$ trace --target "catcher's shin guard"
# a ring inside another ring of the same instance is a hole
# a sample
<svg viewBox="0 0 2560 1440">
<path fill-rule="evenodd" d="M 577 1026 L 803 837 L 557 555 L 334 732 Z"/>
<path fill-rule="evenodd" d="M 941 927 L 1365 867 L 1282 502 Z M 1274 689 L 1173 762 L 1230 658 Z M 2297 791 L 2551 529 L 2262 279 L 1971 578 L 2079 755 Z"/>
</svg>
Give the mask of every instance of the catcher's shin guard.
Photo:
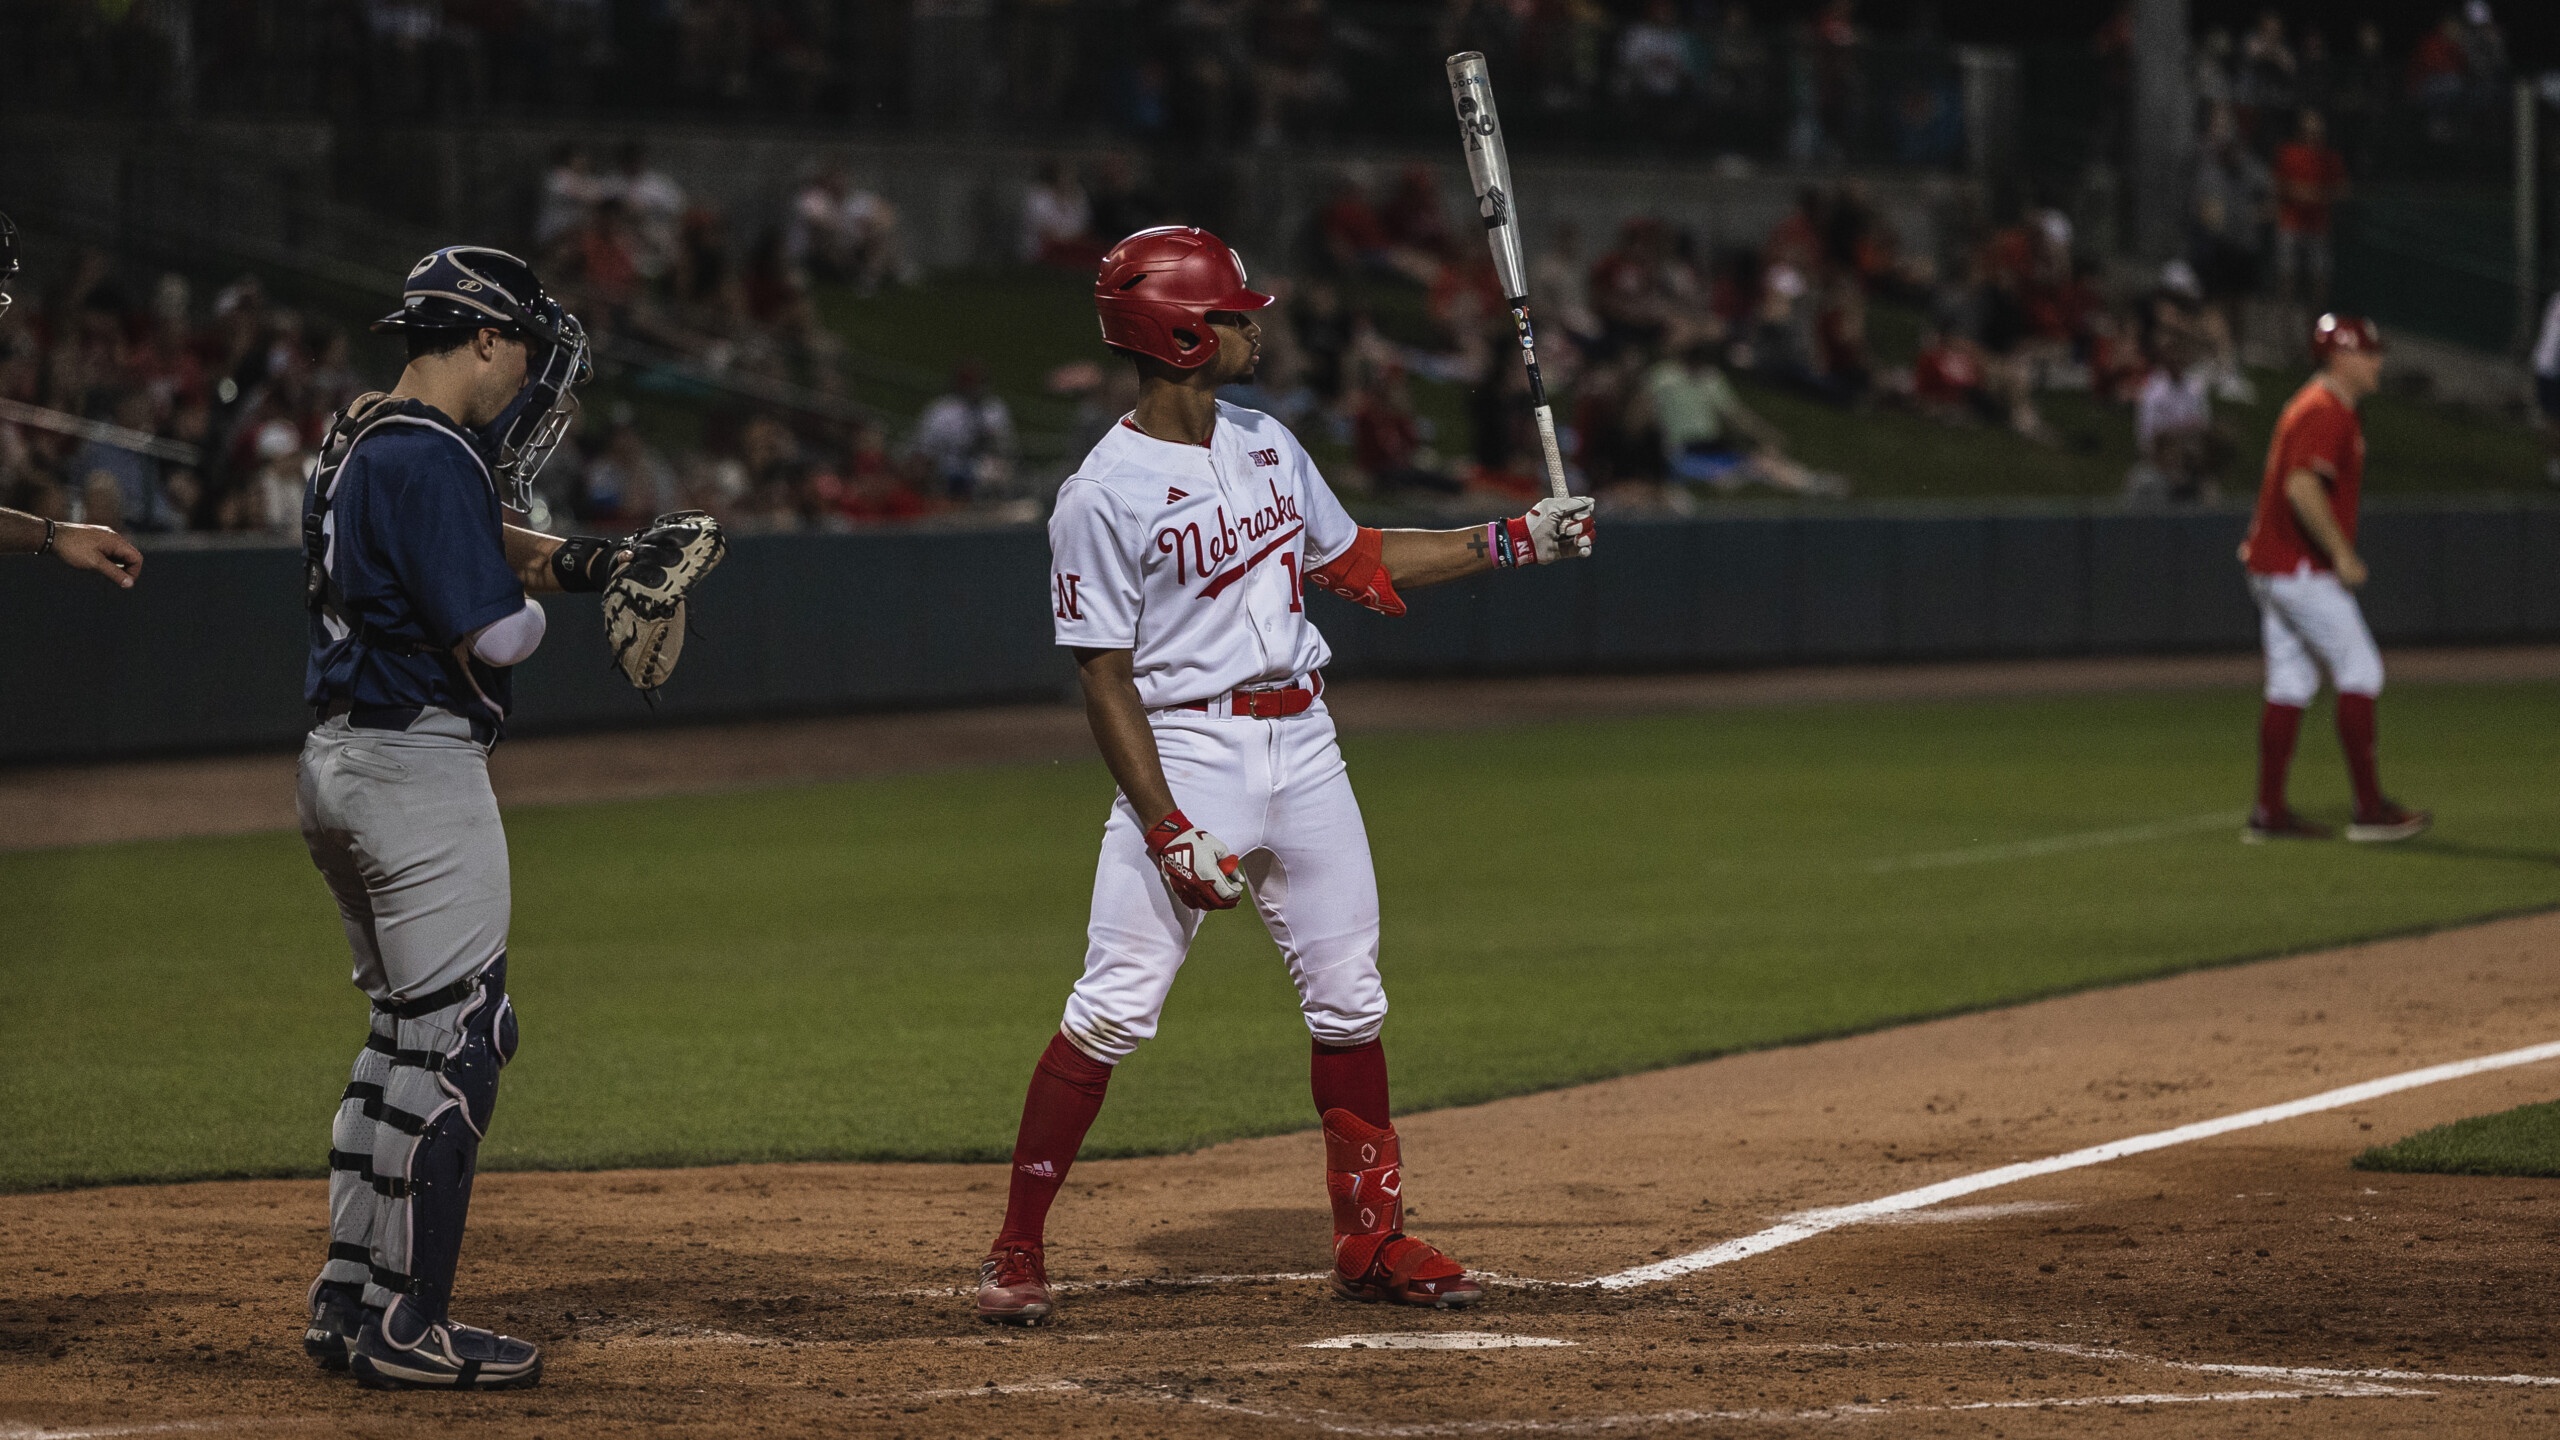
<svg viewBox="0 0 2560 1440">
<path fill-rule="evenodd" d="M 362 1286 L 372 1278 L 371 1247 L 385 1200 L 377 1188 L 373 1165 L 386 1086 L 390 1075 L 390 1054 L 396 1047 L 396 1020 L 378 1010 L 371 1018 L 371 1030 L 354 1063 L 351 1078 L 333 1122 L 330 1155 L 330 1240 L 327 1260 L 318 1277 L 322 1283 Z"/>
<path fill-rule="evenodd" d="M 375 1185 L 384 1200 L 372 1248 L 373 1282 L 365 1294 L 368 1305 L 387 1305 L 402 1298 L 430 1324 L 445 1320 L 469 1204 L 478 1146 L 493 1115 L 500 1071 L 516 1052 L 517 1026 L 505 985 L 504 954 L 461 985 L 392 1010 L 398 1026 L 374 1159 Z"/>
<path fill-rule="evenodd" d="M 1328 1189 L 1334 1210 L 1335 1290 L 1345 1298 L 1445 1308 L 1464 1307 L 1482 1298 L 1482 1287 L 1466 1278 L 1464 1268 L 1435 1247 L 1402 1233 L 1400 1144 L 1393 1127 L 1372 1127 L 1347 1110 L 1333 1109 L 1323 1115 Z"/>
</svg>

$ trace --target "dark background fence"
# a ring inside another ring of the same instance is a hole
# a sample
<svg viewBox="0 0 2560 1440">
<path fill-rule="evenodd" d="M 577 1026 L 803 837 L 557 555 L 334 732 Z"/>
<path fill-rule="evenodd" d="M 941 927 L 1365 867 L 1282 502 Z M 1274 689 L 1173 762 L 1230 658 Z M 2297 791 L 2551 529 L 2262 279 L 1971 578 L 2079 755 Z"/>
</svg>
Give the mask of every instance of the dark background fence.
<svg viewBox="0 0 2560 1440">
<path fill-rule="evenodd" d="M 1308 603 L 1337 650 L 1336 678 L 1694 669 L 1787 664 L 2249 649 L 2257 620 L 2232 554 L 2246 515 L 2215 510 L 2173 513 L 1784 514 L 1609 526 L 1599 562 L 1481 579 L 1416 596 L 1409 616 L 1392 622 L 1317 594 Z M 706 587 L 680 675 L 653 712 L 607 667 L 596 606 L 585 596 L 550 600 L 551 636 L 519 678 L 518 733 L 893 707 L 921 707 L 1063 697 L 1073 680 L 1067 659 L 1051 645 L 1045 535 L 1026 528 L 878 535 L 746 536 Z M 0 764 L 293 745 L 304 728 L 298 551 L 274 547 L 154 550 L 145 582 L 128 594 L 46 564 L 0 564 Z M 2376 577 L 2362 599 L 2385 643 L 2560 639 L 2560 505 L 2520 502 L 2377 508 L 2362 539 Z"/>
</svg>

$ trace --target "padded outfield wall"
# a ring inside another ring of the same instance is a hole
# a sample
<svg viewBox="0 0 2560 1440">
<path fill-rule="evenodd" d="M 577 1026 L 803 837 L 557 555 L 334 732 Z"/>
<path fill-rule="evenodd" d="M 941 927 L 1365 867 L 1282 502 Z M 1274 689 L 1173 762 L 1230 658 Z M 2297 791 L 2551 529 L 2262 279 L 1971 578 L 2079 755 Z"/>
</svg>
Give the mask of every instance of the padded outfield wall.
<svg viewBox="0 0 2560 1440">
<path fill-rule="evenodd" d="M 1308 604 L 1336 648 L 1335 678 L 1729 668 L 1807 663 L 2244 650 L 2256 645 L 2256 616 L 2232 554 L 2246 515 L 2215 510 L 2167 514 L 2030 512 L 1765 514 L 1678 522 L 1608 522 L 1597 562 L 1475 580 L 1417 596 L 1408 617 L 1390 621 L 1316 593 Z M 1072 684 L 1069 662 L 1051 645 L 1045 535 L 1037 527 L 741 537 L 705 590 L 679 676 L 652 712 L 607 664 L 593 599 L 552 598 L 550 636 L 519 678 L 518 734 L 691 720 L 1060 698 Z M 0 764 L 291 746 L 304 729 L 299 551 L 277 546 L 154 547 L 142 584 L 129 594 L 47 562 L 0 560 Z M 2363 592 L 2367 614 L 2385 644 L 2560 640 L 2560 505 L 2494 502 L 2369 509 L 2363 548 L 2377 578 Z"/>
</svg>

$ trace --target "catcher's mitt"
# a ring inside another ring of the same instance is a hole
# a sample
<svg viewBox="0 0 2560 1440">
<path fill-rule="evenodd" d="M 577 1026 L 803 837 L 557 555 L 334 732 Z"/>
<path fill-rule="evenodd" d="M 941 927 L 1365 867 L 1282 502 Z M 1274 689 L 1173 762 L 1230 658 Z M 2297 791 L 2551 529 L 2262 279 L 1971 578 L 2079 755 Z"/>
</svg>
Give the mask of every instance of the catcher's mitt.
<svg viewBox="0 0 2560 1440">
<path fill-rule="evenodd" d="M 699 510 L 664 514 L 624 542 L 632 554 L 604 586 L 602 612 L 615 661 L 636 688 L 648 691 L 663 685 L 675 669 L 686 634 L 687 597 L 725 554 L 726 538 L 715 519 Z"/>
</svg>

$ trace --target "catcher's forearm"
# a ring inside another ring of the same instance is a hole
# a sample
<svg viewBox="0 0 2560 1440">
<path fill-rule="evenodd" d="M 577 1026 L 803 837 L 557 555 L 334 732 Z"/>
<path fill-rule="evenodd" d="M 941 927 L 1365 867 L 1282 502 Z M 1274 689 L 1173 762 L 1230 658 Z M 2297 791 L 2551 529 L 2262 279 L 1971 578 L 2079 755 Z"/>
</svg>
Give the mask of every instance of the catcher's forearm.
<svg viewBox="0 0 2560 1440">
<path fill-rule="evenodd" d="M 1483 525 L 1458 530 L 1382 530 L 1381 560 L 1393 585 L 1399 590 L 1427 587 L 1495 569 Z"/>
<path fill-rule="evenodd" d="M 553 558 L 565 542 L 563 538 L 507 524 L 503 529 L 507 562 L 529 594 L 558 593 L 564 588 L 552 565 Z"/>
<path fill-rule="evenodd" d="M 0 508 L 0 554 L 33 554 L 47 538 L 48 528 L 45 518 L 6 508 Z"/>
<path fill-rule="evenodd" d="M 1136 812 L 1142 830 L 1150 828 L 1177 808 L 1133 676 L 1133 653 L 1128 650 L 1095 650 L 1075 649 L 1090 728 L 1108 769 Z"/>
</svg>

